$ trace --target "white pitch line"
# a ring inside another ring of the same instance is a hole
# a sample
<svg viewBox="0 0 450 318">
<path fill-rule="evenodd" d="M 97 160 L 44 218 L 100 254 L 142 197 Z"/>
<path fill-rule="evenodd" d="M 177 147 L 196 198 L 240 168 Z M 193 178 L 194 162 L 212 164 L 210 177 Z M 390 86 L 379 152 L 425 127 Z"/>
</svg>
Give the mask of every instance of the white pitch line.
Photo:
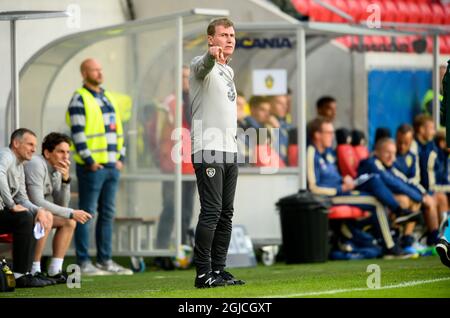
<svg viewBox="0 0 450 318">
<path fill-rule="evenodd" d="M 357 288 L 339 289 L 313 292 L 292 294 L 280 295 L 267 296 L 263 296 L 263 298 L 277 298 L 300 297 L 312 296 L 325 295 L 329 295 L 341 293 L 360 291 L 375 291 L 379 290 L 401 288 L 415 286 L 419 285 L 432 283 L 450 280 L 450 277 L 446 277 L 442 278 L 428 280 L 424 280 L 405 282 L 399 284 L 393 285 L 389 285 L 378 288 L 373 289 L 369 288 Z"/>
</svg>

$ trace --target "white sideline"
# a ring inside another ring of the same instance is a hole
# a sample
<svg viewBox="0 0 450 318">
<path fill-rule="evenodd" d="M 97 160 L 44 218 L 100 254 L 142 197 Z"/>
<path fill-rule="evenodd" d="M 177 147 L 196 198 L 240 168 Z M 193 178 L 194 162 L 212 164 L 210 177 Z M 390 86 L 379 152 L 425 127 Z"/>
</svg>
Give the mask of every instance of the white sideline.
<svg viewBox="0 0 450 318">
<path fill-rule="evenodd" d="M 339 289 L 322 291 L 303 293 L 289 294 L 283 295 L 263 296 L 263 298 L 277 298 L 300 297 L 312 296 L 325 295 L 330 295 L 334 294 L 350 292 L 359 291 L 375 291 L 379 290 L 401 288 L 408 287 L 438 282 L 450 280 L 450 277 L 446 277 L 442 278 L 426 280 L 422 280 L 406 282 L 400 283 L 401 284 L 383 286 L 379 288 L 375 289 L 367 288 L 357 288 Z"/>
</svg>

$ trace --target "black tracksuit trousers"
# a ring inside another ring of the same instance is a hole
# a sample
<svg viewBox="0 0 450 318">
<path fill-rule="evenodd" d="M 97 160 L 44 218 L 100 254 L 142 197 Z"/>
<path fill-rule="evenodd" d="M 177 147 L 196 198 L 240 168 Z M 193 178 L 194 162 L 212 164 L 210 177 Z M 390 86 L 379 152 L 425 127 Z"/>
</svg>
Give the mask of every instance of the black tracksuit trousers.
<svg viewBox="0 0 450 318">
<path fill-rule="evenodd" d="M 34 256 L 34 250 L 36 241 L 33 234 L 34 221 L 34 217 L 32 213 L 28 211 L 22 212 L 13 212 L 7 209 L 3 210 L 0 210 L 0 234 L 9 233 L 13 233 L 13 272 L 25 274 L 31 270 L 32 261 Z"/>
<path fill-rule="evenodd" d="M 192 160 L 195 170 L 201 209 L 195 235 L 194 262 L 198 275 L 212 271 L 223 270 L 225 266 L 228 249 L 231 237 L 232 227 L 232 219 L 234 211 L 234 200 L 238 174 L 237 155 L 234 153 L 226 153 L 215 151 L 204 151 L 192 155 Z M 215 161 L 210 159 L 215 157 Z M 203 157 L 199 155 L 203 153 Z"/>
</svg>

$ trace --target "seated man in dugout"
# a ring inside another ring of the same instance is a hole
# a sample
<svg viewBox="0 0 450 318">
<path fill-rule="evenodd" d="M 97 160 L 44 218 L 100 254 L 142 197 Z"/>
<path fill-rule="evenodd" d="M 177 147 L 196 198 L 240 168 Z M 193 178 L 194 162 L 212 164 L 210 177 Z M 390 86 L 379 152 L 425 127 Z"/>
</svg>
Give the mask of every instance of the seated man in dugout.
<svg viewBox="0 0 450 318">
<path fill-rule="evenodd" d="M 25 180 L 27 192 L 31 202 L 38 206 L 40 206 L 51 212 L 53 216 L 53 226 L 56 230 L 53 240 L 53 255 L 46 276 L 41 271 L 41 257 L 50 231 L 42 238 L 37 242 L 35 250 L 31 273 L 40 278 L 55 283 L 65 283 L 67 279 L 67 274 L 62 271 L 63 260 L 72 239 L 77 222 L 84 223 L 91 219 L 91 215 L 85 211 L 68 208 L 70 197 L 70 185 L 71 179 L 69 173 L 70 163 L 69 159 L 70 153 L 70 139 L 68 136 L 54 132 L 46 136 L 42 144 L 42 155 L 33 155 L 32 159 L 25 165 Z"/>
<path fill-rule="evenodd" d="M 39 278 L 30 273 L 33 254 L 36 241 L 34 230 L 38 223 L 46 233 L 51 230 L 53 219 L 51 213 L 43 208 L 35 205 L 30 201 L 26 193 L 24 170 L 23 166 L 24 162 L 30 160 L 36 149 L 36 136 L 34 132 L 25 128 L 19 128 L 11 134 L 9 147 L 4 148 L 0 148 L 0 234 L 9 233 L 13 233 L 13 265 L 12 269 L 16 280 L 16 288 L 41 287 L 46 286 L 51 284 L 51 282 Z M 38 238 L 42 235 L 42 231 L 38 231 Z"/>
<path fill-rule="evenodd" d="M 377 173 L 390 190 L 395 194 L 396 199 L 402 208 L 411 210 L 418 213 L 423 204 L 425 220 L 428 230 L 427 244 L 432 245 L 436 244 L 438 240 L 438 222 L 437 207 L 435 199 L 430 195 L 420 186 L 409 181 L 407 177 L 394 166 L 397 150 L 395 141 L 390 138 L 382 138 L 376 143 L 374 155 L 368 159 L 361 162 L 359 168 L 359 173 Z"/>
<path fill-rule="evenodd" d="M 378 175 L 367 175 L 355 180 L 347 175 L 344 179 L 340 174 L 337 167 L 334 152 L 331 148 L 333 143 L 334 135 L 334 131 L 333 124 L 325 118 L 317 118 L 310 122 L 309 139 L 312 141 L 307 150 L 307 175 L 308 187 L 313 193 L 330 196 L 334 205 L 349 205 L 358 207 L 371 212 L 373 223 L 376 230 L 376 234 L 381 237 L 385 250 L 386 255 L 400 256 L 405 254 L 395 242 L 392 237 L 388 220 L 386 214 L 385 206 L 389 207 L 391 211 L 407 220 L 413 213 L 407 209 L 403 209 L 395 199 L 392 193 L 382 181 Z"/>
<path fill-rule="evenodd" d="M 434 197 L 436 213 L 440 212 L 442 210 L 446 212 L 447 210 L 447 199 L 444 193 L 439 193 L 427 192 L 423 186 L 421 185 L 419 156 L 418 156 L 416 148 L 416 153 L 414 153 L 412 147 L 415 143 L 414 138 L 414 130 L 412 126 L 408 124 L 403 124 L 398 127 L 396 134 L 396 142 L 397 148 L 396 159 L 394 163 L 394 167 L 404 174 L 408 180 L 408 182 L 414 184 L 423 194 L 428 193 Z M 406 224 L 404 229 L 404 233 L 401 239 L 401 244 L 406 248 L 413 245 L 415 240 L 412 235 L 415 226 L 415 222 L 411 222 Z"/>
<path fill-rule="evenodd" d="M 415 134 L 415 139 L 412 143 L 411 150 L 419 159 L 420 175 L 420 180 L 421 184 L 428 192 L 434 196 L 438 206 L 438 215 L 440 220 L 438 222 L 444 221 L 449 209 L 449 205 L 447 195 L 450 194 L 450 185 L 448 181 L 447 168 L 447 160 L 440 160 L 440 150 L 434 140 L 436 133 L 435 125 L 433 119 L 429 116 L 422 114 L 415 117 L 413 126 Z"/>
<path fill-rule="evenodd" d="M 256 146 L 259 145 L 269 143 L 271 142 L 270 135 L 270 130 L 268 130 L 267 126 L 269 122 L 271 104 L 268 98 L 261 96 L 252 96 L 249 101 L 250 111 L 250 115 L 245 117 L 240 127 L 237 132 L 239 141 L 239 152 L 245 154 L 245 163 L 253 164 L 257 164 L 258 158 L 257 160 L 258 155 L 256 152 Z M 238 161 L 242 163 L 242 159 Z"/>
<path fill-rule="evenodd" d="M 288 156 L 289 136 L 289 132 L 293 127 L 291 124 L 287 123 L 286 117 L 288 113 L 288 97 L 285 95 L 279 95 L 268 98 L 271 105 L 270 115 L 268 125 L 269 128 L 278 128 L 278 133 L 274 135 L 274 147 L 285 164 L 288 164 Z"/>
<path fill-rule="evenodd" d="M 244 117 L 243 129 L 253 128 L 257 130 L 262 128 L 266 128 L 269 122 L 270 116 L 270 112 L 271 106 L 270 101 L 268 98 L 261 96 L 252 96 L 249 101 L 251 115 Z"/>
</svg>

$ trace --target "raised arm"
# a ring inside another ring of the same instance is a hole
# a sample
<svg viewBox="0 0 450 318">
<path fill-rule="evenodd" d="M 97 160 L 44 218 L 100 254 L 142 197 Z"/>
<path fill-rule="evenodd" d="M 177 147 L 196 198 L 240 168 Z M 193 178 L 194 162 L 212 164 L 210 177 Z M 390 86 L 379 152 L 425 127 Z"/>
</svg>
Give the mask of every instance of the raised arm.
<svg viewBox="0 0 450 318">
<path fill-rule="evenodd" d="M 69 218 L 70 214 L 73 210 L 65 207 L 63 207 L 68 205 L 68 200 L 70 197 L 70 189 L 64 193 L 64 191 L 58 191 L 59 193 L 56 197 L 54 203 L 45 199 L 44 192 L 45 176 L 47 171 L 43 165 L 38 160 L 31 160 L 25 167 L 26 190 L 30 200 L 33 203 L 48 210 L 54 214 L 65 218 Z M 63 188 L 59 189 L 63 190 Z"/>
<path fill-rule="evenodd" d="M 193 59 L 190 66 L 192 74 L 193 74 L 195 78 L 200 79 L 204 79 L 209 72 L 211 71 L 215 64 L 215 57 L 210 54 L 210 50 L 202 56 L 198 56 Z"/>
</svg>

